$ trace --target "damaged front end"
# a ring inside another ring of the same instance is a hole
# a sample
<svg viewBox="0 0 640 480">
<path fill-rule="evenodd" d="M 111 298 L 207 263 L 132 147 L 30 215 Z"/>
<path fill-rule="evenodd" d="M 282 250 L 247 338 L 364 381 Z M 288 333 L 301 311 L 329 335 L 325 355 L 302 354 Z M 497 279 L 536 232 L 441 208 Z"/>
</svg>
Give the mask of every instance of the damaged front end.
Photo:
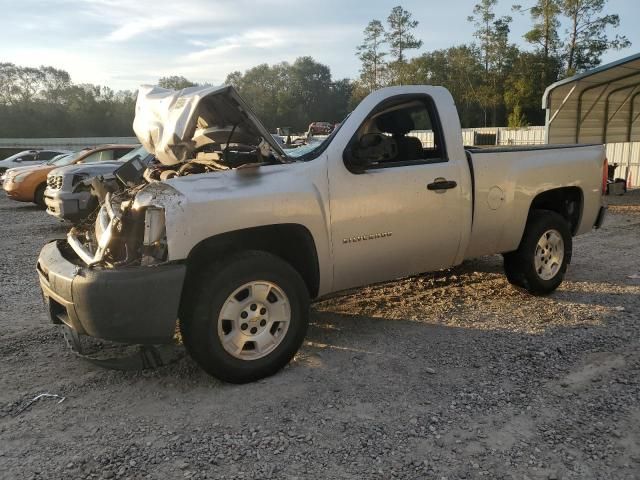
<svg viewBox="0 0 640 480">
<path fill-rule="evenodd" d="M 68 244 L 83 262 L 90 267 L 100 265 L 110 268 L 138 265 L 152 265 L 166 261 L 168 255 L 166 233 L 165 206 L 157 201 L 158 196 L 167 199 L 181 196 L 175 189 L 164 183 L 153 184 L 115 192 L 108 191 L 98 196 L 101 206 L 93 225 L 86 223 L 73 227 L 67 235 Z"/>
<path fill-rule="evenodd" d="M 68 244 L 82 261 L 89 267 L 102 266 L 108 268 L 138 265 L 147 266 L 167 261 L 166 214 L 168 209 L 173 209 L 181 194 L 165 182 L 172 178 L 289 162 L 284 152 L 233 87 L 195 87 L 177 91 L 143 85 L 139 90 L 133 127 L 136 134 L 146 151 L 155 156 L 155 161 L 145 165 L 133 159 L 114 171 L 115 181 L 90 180 L 91 190 L 101 206 L 92 224 L 85 222 L 73 228 L 67 236 Z"/>
<path fill-rule="evenodd" d="M 98 339 L 131 344 L 156 345 L 173 341 L 186 271 L 185 262 L 171 256 L 172 235 L 176 235 L 176 227 L 187 208 L 188 200 L 180 187 L 182 177 L 291 161 L 232 87 L 186 89 L 178 92 L 154 87 L 142 87 L 139 92 L 134 123 L 135 132 L 147 152 L 155 157 L 149 164 L 136 157 L 122 164 L 109 179 L 98 177 L 85 180 L 100 205 L 97 213 L 71 229 L 66 238 L 43 246 L 37 265 L 41 288 L 53 323 L 66 325 L 73 338 L 84 335 Z M 74 340 L 73 344 L 79 352 L 79 343 Z"/>
<path fill-rule="evenodd" d="M 71 340 L 83 335 L 103 340 L 131 344 L 155 345 L 173 342 L 186 268 L 184 262 L 168 262 L 165 213 L 167 206 L 180 201 L 180 194 L 169 185 L 159 182 L 154 184 L 103 192 L 101 207 L 93 224 L 86 222 L 72 228 L 66 239 L 46 244 L 39 255 L 37 268 L 44 297 L 53 323 L 66 325 Z M 72 344 L 76 353 L 81 353 L 80 343 L 74 340 Z"/>
<path fill-rule="evenodd" d="M 93 225 L 86 222 L 74 227 L 67 236 L 69 246 L 89 268 L 100 265 L 109 268 L 137 265 L 153 265 L 167 261 L 166 208 L 173 208 L 180 193 L 165 182 L 171 178 L 244 168 L 289 161 L 281 148 L 233 87 L 195 87 L 177 91 L 156 87 L 143 86 L 139 89 L 133 128 L 146 151 L 155 156 L 156 161 L 144 166 L 134 160 L 126 163 L 115 172 L 116 181 L 91 180 L 91 189 L 101 206 Z"/>
</svg>

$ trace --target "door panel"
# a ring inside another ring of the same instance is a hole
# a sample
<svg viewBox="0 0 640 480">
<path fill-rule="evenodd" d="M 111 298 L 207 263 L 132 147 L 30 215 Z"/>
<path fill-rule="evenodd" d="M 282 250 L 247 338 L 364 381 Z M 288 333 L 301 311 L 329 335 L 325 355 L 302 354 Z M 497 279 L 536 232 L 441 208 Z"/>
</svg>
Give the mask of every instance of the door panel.
<svg viewBox="0 0 640 480">
<path fill-rule="evenodd" d="M 467 200 L 462 193 L 459 163 L 450 161 L 369 170 L 362 174 L 352 174 L 340 163 L 332 163 L 329 171 L 332 238 L 334 252 L 334 289 L 339 290 L 433 270 L 454 265 L 466 217 Z M 443 179 L 458 184 L 453 188 L 433 190 L 427 186 Z"/>
</svg>

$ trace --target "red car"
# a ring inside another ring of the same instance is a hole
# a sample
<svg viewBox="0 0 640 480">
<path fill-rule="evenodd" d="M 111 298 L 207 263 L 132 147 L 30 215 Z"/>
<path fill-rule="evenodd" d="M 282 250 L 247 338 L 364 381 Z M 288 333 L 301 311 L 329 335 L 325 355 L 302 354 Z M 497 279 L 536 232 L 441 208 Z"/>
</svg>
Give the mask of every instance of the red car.
<svg viewBox="0 0 640 480">
<path fill-rule="evenodd" d="M 308 132 L 312 135 L 327 135 L 331 133 L 334 128 L 334 124 L 327 122 L 312 122 L 308 128 Z"/>
</svg>

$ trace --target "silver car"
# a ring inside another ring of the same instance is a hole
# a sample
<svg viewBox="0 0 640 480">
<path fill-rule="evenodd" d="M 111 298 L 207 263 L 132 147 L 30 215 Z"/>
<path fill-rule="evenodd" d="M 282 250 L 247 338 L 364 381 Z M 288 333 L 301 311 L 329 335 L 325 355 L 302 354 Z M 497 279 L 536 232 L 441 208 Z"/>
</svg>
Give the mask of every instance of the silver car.
<svg viewBox="0 0 640 480">
<path fill-rule="evenodd" d="M 97 197 L 92 195 L 90 186 L 88 181 L 95 177 L 102 177 L 106 179 L 113 178 L 113 172 L 125 162 L 136 157 L 140 158 L 145 165 L 155 157 L 146 151 L 143 146 L 135 149 L 116 160 L 84 164 L 81 163 L 55 169 L 50 172 L 47 177 L 47 187 L 44 193 L 44 198 L 48 213 L 61 219 L 68 220 L 75 223 L 84 219 L 98 207 Z"/>
<path fill-rule="evenodd" d="M 65 150 L 25 150 L 10 156 L 0 161 L 0 184 L 2 183 L 4 175 L 8 169 L 14 168 L 38 165 L 49 161 L 62 155 L 66 155 L 72 152 Z"/>
</svg>

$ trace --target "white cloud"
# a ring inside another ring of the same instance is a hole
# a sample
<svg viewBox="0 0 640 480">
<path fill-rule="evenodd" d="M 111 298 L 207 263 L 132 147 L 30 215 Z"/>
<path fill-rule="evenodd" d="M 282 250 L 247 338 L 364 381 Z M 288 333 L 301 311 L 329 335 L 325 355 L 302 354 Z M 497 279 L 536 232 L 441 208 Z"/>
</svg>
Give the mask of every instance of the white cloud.
<svg viewBox="0 0 640 480">
<path fill-rule="evenodd" d="M 200 61 L 206 59 L 214 59 L 233 50 L 242 49 L 267 49 L 281 47 L 287 44 L 288 39 L 287 32 L 282 30 L 251 30 L 240 35 L 236 35 L 225 37 L 209 43 L 199 41 L 197 45 L 193 42 L 189 42 L 196 46 L 205 47 L 199 50 L 187 54 L 184 60 L 187 62 Z"/>
<path fill-rule="evenodd" d="M 107 36 L 107 40 L 114 41 L 125 41 L 130 39 L 143 33 L 168 27 L 172 25 L 175 21 L 168 17 L 156 17 L 146 19 L 131 21 L 114 30 Z"/>
<path fill-rule="evenodd" d="M 74 81 L 108 85 L 115 89 L 135 89 L 140 83 L 152 83 L 162 76 L 183 75 L 194 81 L 220 84 L 231 71 L 242 71 L 262 63 L 292 62 L 299 56 L 308 55 L 331 67 L 335 78 L 358 75 L 359 63 L 355 56 L 355 46 L 362 41 L 362 31 L 371 18 L 384 20 L 395 2 L 327 0 L 313 3 L 294 0 L 174 0 L 167 2 L 153 0 L 26 0 L 3 9 L 3 27 L 0 31 L 0 59 L 23 65 L 50 65 L 69 71 Z M 421 22 L 415 34 L 425 42 L 422 52 L 471 41 L 473 27 L 466 19 L 477 0 L 454 1 L 435 9 L 433 1 L 407 0 L 402 4 Z M 640 15 L 640 2 L 619 1 L 612 11 L 621 14 L 623 26 L 620 33 L 630 36 L 635 45 L 640 44 L 640 32 L 630 20 Z M 512 40 L 517 42 L 529 26 L 528 16 L 515 16 Z M 627 52 L 611 52 L 612 57 L 620 57 Z M 504 5 L 499 14 L 508 13 L 509 5 Z"/>
<path fill-rule="evenodd" d="M 170 35 L 182 29 L 194 31 L 204 28 L 210 31 L 223 22 L 232 21 L 238 18 L 240 13 L 232 0 L 220 0 L 214 3 L 203 0 L 174 0 L 170 2 L 159 2 L 155 0 L 83 0 L 85 14 L 91 17 L 94 22 L 99 23 L 111 30 L 105 37 L 108 41 L 122 42 L 159 32 Z"/>
</svg>

